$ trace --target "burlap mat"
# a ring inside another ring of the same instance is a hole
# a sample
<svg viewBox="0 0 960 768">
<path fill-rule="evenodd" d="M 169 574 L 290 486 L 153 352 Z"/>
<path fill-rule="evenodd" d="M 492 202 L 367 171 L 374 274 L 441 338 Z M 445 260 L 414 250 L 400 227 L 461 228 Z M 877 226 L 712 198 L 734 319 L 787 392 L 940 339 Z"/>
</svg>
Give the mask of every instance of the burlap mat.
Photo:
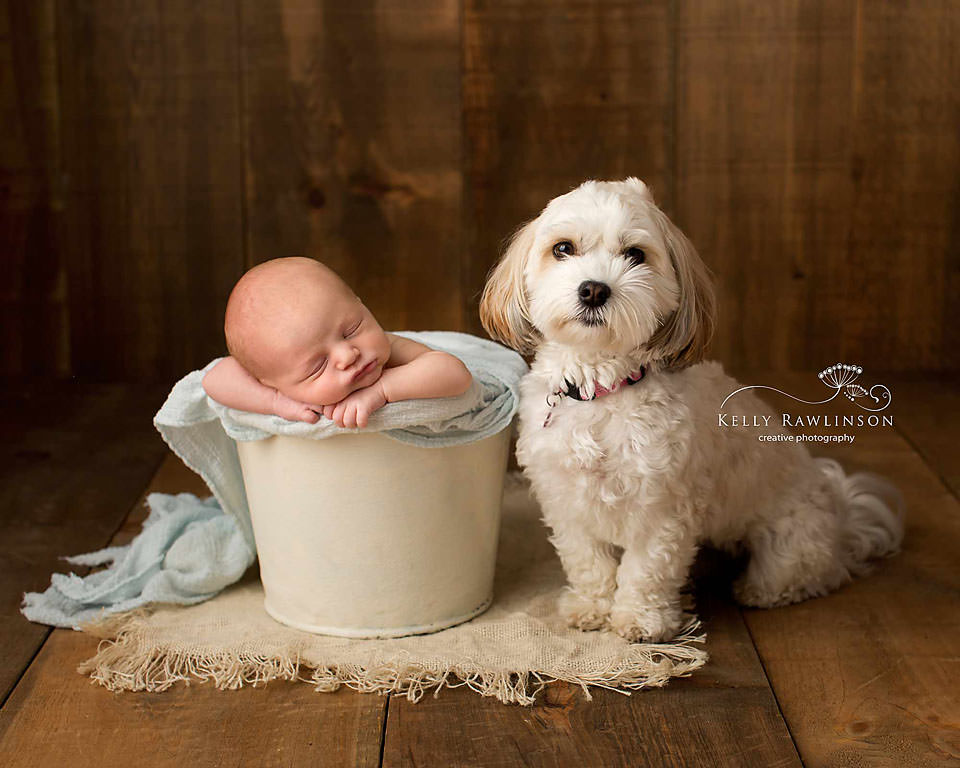
<svg viewBox="0 0 960 768">
<path fill-rule="evenodd" d="M 325 692 L 346 685 L 361 692 L 400 693 L 417 702 L 426 691 L 466 685 L 483 696 L 494 696 L 503 703 L 532 704 L 546 683 L 559 679 L 581 685 L 588 698 L 590 685 L 626 691 L 662 685 L 672 676 L 685 675 L 706 663 L 699 623 L 693 622 L 670 644 L 631 644 L 609 631 L 582 632 L 568 628 L 556 612 L 556 601 L 566 581 L 525 481 L 511 474 L 505 490 L 494 603 L 486 613 L 465 624 L 433 634 L 387 640 L 359 640 L 319 636 L 289 628 L 272 620 L 262 607 L 263 593 L 254 568 L 243 580 L 210 601 L 192 607 L 162 606 L 149 611 L 116 616 L 86 630 L 104 638 L 95 657 L 81 665 L 80 670 L 111 690 L 162 691 L 181 680 L 210 680 L 219 688 L 234 689 L 275 679 L 302 680 Z"/>
</svg>

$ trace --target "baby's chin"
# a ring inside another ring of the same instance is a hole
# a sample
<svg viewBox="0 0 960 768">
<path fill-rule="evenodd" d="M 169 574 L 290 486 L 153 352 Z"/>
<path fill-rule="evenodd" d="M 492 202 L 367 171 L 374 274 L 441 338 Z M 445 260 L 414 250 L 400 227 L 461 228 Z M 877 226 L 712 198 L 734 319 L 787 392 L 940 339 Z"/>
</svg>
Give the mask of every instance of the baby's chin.
<svg viewBox="0 0 960 768">
<path fill-rule="evenodd" d="M 353 381 L 351 391 L 355 391 L 369 386 L 376 382 L 382 376 L 383 370 L 383 364 L 377 360 L 376 364 L 367 372 Z"/>
<path fill-rule="evenodd" d="M 335 400 L 327 403 L 313 405 L 320 407 L 324 405 L 334 405 L 356 392 L 371 386 L 379 380 L 383 372 L 383 365 L 378 363 L 370 372 L 351 382 L 350 386 L 344 389 Z"/>
</svg>

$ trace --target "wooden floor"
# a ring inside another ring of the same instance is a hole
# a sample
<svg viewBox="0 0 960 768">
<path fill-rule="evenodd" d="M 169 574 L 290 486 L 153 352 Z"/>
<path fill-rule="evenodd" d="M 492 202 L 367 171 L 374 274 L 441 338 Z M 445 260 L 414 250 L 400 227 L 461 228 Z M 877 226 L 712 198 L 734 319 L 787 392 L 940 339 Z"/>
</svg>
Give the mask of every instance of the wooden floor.
<svg viewBox="0 0 960 768">
<path fill-rule="evenodd" d="M 629 696 L 595 688 L 591 702 L 576 687 L 552 684 L 535 707 L 505 706 L 461 688 L 412 704 L 404 698 L 357 694 L 347 689 L 323 695 L 304 683 L 276 683 L 232 692 L 185 684 L 161 694 L 112 694 L 76 672 L 76 666 L 95 652 L 96 640 L 84 634 L 30 624 L 17 611 L 22 592 L 45 588 L 52 570 L 67 570 L 56 558 L 128 539 L 138 527 L 147 490 L 203 492 L 198 480 L 171 458 L 149 421 L 166 392 L 79 384 L 9 385 L 0 394 L 0 696 L 0 766 L 316 766 L 798 766 L 957 765 L 960 761 L 960 483 L 958 384 L 948 377 L 881 377 L 894 394 L 895 429 L 857 430 L 853 446 L 815 446 L 814 453 L 835 456 L 851 467 L 881 471 L 901 485 L 909 507 L 905 552 L 834 595 L 787 608 L 765 611 L 740 610 L 729 599 L 729 563 L 709 554 L 697 562 L 697 602 L 708 631 L 709 664 L 689 678 Z"/>
</svg>

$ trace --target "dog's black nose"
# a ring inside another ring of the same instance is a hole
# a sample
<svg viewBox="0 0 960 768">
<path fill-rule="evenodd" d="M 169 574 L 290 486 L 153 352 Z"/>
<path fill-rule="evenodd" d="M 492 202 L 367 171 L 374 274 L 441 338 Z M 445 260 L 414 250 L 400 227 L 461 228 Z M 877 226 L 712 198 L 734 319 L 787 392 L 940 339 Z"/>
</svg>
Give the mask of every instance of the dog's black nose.
<svg viewBox="0 0 960 768">
<path fill-rule="evenodd" d="M 604 283 L 595 281 L 588 280 L 581 283 L 578 288 L 578 295 L 581 303 L 589 307 L 600 307 L 606 302 L 611 293 L 610 287 Z"/>
</svg>

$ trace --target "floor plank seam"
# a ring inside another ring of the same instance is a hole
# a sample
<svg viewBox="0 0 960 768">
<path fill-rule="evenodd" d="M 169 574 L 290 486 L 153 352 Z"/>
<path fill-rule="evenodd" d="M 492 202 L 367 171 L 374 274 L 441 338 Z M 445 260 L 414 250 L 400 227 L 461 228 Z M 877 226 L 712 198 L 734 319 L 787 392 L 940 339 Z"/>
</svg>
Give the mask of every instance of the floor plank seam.
<svg viewBox="0 0 960 768">
<path fill-rule="evenodd" d="M 136 510 L 141 498 L 143 498 L 143 503 L 146 504 L 146 497 L 153 481 L 168 455 L 168 451 L 164 451 L 160 455 L 153 469 L 147 482 L 129 507 L 102 547 L 109 547 L 124 527 L 130 517 Z M 142 529 L 142 523 L 140 523 L 140 527 L 137 531 L 138 536 Z"/>
<path fill-rule="evenodd" d="M 935 475 L 941 484 L 948 493 L 956 499 L 960 501 L 960 496 L 947 479 L 941 472 L 932 460 L 909 435 L 902 427 L 894 426 L 896 432 L 910 447 L 919 457 L 923 462 Z"/>
<path fill-rule="evenodd" d="M 10 687 L 6 694 L 0 702 L 0 709 L 1 711 L 18 687 L 32 665 L 50 637 L 53 631 L 53 627 L 47 627 L 45 635 L 43 639 L 38 645 L 28 662 L 23 667 L 20 671 L 16 679 Z"/>
<path fill-rule="evenodd" d="M 385 744 L 387 727 L 389 712 L 389 706 L 392 695 L 388 693 L 386 696 L 386 700 L 383 712 L 383 721 L 381 726 L 379 756 L 378 768 L 382 768 L 384 759 Z"/>
<path fill-rule="evenodd" d="M 0 702 L 1 711 L 18 687 L 30 668 L 45 646 L 52 634 L 54 627 L 47 627 L 43 639 L 37 646 L 29 661 L 21 669 L 16 679 Z M 166 453 L 162 453 L 142 491 L 138 492 L 137 498 L 119 521 L 112 531 L 106 538 L 102 545 L 104 547 L 108 546 L 122 529 L 138 500 L 149 486 L 166 457 Z M 79 575 L 87 575 L 93 568 L 83 567 L 76 570 Z M 23 620 L 28 621 L 24 616 Z"/>
<path fill-rule="evenodd" d="M 779 715 L 786 729 L 794 749 L 798 762 L 801 766 L 805 765 L 791 727 L 789 722 L 782 709 L 780 701 L 775 688 L 770 679 L 763 657 L 758 648 L 752 631 L 749 623 L 743 615 L 743 609 L 738 607 L 738 612 L 740 616 L 754 649 L 758 661 L 768 688 L 774 700 Z"/>
</svg>

